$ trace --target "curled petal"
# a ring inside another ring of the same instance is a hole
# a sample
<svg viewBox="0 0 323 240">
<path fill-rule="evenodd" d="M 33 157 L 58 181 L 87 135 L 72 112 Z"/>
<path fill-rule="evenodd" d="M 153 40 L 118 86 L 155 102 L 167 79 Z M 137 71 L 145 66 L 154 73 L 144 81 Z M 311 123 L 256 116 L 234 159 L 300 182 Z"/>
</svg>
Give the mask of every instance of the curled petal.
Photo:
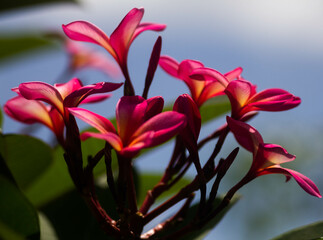
<svg viewBox="0 0 323 240">
<path fill-rule="evenodd" d="M 66 96 L 82 87 L 83 85 L 79 79 L 75 78 L 74 78 L 66 83 L 59 84 L 55 84 L 54 86 L 58 91 L 63 99 L 65 99 Z"/>
<path fill-rule="evenodd" d="M 27 99 L 32 100 L 41 100 L 48 103 L 57 108 L 57 109 L 63 116 L 64 112 L 63 101 L 62 97 L 57 89 L 50 85 L 46 83 L 42 82 L 30 82 L 28 83 L 23 83 L 19 85 L 19 91 L 21 95 Z"/>
<path fill-rule="evenodd" d="M 228 81 L 226 77 L 221 73 L 211 68 L 201 67 L 202 68 L 197 68 L 192 71 L 190 75 L 190 77 L 198 80 L 205 81 L 205 80 L 216 81 L 223 85 L 225 88 L 228 84 Z"/>
<path fill-rule="evenodd" d="M 172 111 L 164 112 L 157 115 L 153 117 L 144 123 L 133 135 L 130 142 L 137 141 L 136 139 L 142 135 L 152 131 L 154 133 L 152 141 L 149 147 L 155 146 L 164 142 L 168 140 L 177 134 L 185 127 L 186 123 L 186 119 L 185 115 Z"/>
<path fill-rule="evenodd" d="M 123 146 L 122 142 L 119 136 L 114 133 L 110 132 L 104 133 L 97 133 L 89 132 L 85 132 L 81 134 L 81 140 L 85 140 L 91 137 L 104 140 L 107 142 L 118 152 L 122 150 Z"/>
<path fill-rule="evenodd" d="M 109 37 L 100 29 L 96 26 L 91 23 L 84 21 L 76 21 L 66 25 L 62 25 L 64 33 L 71 39 L 73 40 L 85 42 L 89 42 L 97 44 L 103 47 L 117 60 L 117 56 L 115 51 L 111 46 Z"/>
<path fill-rule="evenodd" d="M 4 110 L 9 116 L 18 121 L 28 124 L 37 123 L 41 123 L 53 130 L 53 124 L 47 109 L 45 105 L 41 102 L 36 100 L 28 100 L 20 96 L 17 96 L 7 101 L 5 105 L 4 106 Z"/>
<path fill-rule="evenodd" d="M 320 194 L 319 190 L 312 180 L 300 173 L 296 171 L 289 169 L 278 167 L 269 167 L 271 168 L 267 168 L 263 171 L 259 173 L 259 175 L 272 174 L 283 174 L 288 178 L 293 177 L 300 186 L 305 191 L 311 195 L 316 196 L 314 197 L 322 198 L 321 194 Z"/>
<path fill-rule="evenodd" d="M 147 107 L 145 115 L 144 120 L 145 121 L 158 114 L 162 112 L 164 104 L 164 99 L 160 96 L 155 96 L 157 97 L 153 97 L 146 100 L 147 104 Z"/>
<path fill-rule="evenodd" d="M 75 107 L 77 106 L 85 99 L 90 95 L 100 93 L 110 92 L 115 90 L 119 88 L 119 87 L 123 85 L 123 83 L 100 82 L 95 84 L 85 86 L 73 92 L 67 96 L 64 100 L 64 106 L 67 107 Z"/>
<path fill-rule="evenodd" d="M 274 144 L 268 144 L 260 143 L 258 147 L 258 150 L 256 155 L 254 159 L 253 167 L 260 169 L 266 168 L 274 165 L 278 165 L 287 162 L 293 161 L 296 157 L 293 155 L 288 153 L 285 149 L 278 145 Z"/>
<path fill-rule="evenodd" d="M 241 121 L 239 121 L 227 116 L 227 122 L 229 127 L 231 131 L 234 135 L 238 143 L 242 146 L 247 150 L 254 153 L 254 154 L 257 152 L 259 144 L 263 143 L 263 141 L 262 137 L 258 131 L 256 129 L 249 125 Z"/>
<path fill-rule="evenodd" d="M 239 79 L 241 74 L 243 70 L 241 67 L 239 67 L 229 72 L 224 74 L 225 78 L 229 81 L 227 82 L 230 82 L 234 80 Z"/>
<path fill-rule="evenodd" d="M 149 23 L 140 23 L 137 27 L 132 37 L 131 41 L 133 41 L 138 35 L 144 31 L 150 30 L 153 31 L 163 31 L 166 27 L 166 25 L 165 24 Z"/>
<path fill-rule="evenodd" d="M 159 63 L 160 67 L 165 71 L 172 76 L 176 78 L 178 78 L 178 73 L 179 63 L 174 59 L 168 56 L 160 56 Z"/>
<path fill-rule="evenodd" d="M 129 140 L 132 135 L 143 122 L 145 118 L 144 117 L 146 113 L 147 105 L 147 101 L 140 96 L 123 96 L 117 104 L 116 114 L 117 126 L 119 135 L 123 141 L 126 146 Z"/>
<path fill-rule="evenodd" d="M 71 114 L 89 124 L 95 128 L 100 132 L 102 133 L 106 133 L 110 132 L 115 133 L 115 129 L 112 123 L 107 119 L 97 114 L 92 112 L 85 109 L 79 108 L 70 108 L 68 109 Z"/>
</svg>

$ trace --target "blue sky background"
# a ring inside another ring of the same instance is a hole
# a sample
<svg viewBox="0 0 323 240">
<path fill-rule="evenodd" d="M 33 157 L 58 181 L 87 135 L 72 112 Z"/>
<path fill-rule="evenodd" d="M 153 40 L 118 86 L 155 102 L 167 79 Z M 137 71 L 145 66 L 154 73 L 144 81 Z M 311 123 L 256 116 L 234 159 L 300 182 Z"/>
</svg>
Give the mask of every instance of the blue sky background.
<svg viewBox="0 0 323 240">
<path fill-rule="evenodd" d="M 323 190 L 322 138 L 323 123 L 322 91 L 323 84 L 323 2 L 319 0 L 278 0 L 268 1 L 262 0 L 222 1 L 206 0 L 202 1 L 166 0 L 161 1 L 135 0 L 117 1 L 90 0 L 81 2 L 81 6 L 63 5 L 32 9 L 0 15 L 0 33 L 26 32 L 41 30 L 61 30 L 61 25 L 77 20 L 85 20 L 94 23 L 110 35 L 126 13 L 134 7 L 145 7 L 144 21 L 163 23 L 167 24 L 167 29 L 160 34 L 163 38 L 162 54 L 167 54 L 180 61 L 184 59 L 194 59 L 202 61 L 206 66 L 225 72 L 240 66 L 244 68 L 243 77 L 257 85 L 259 90 L 270 88 L 283 88 L 302 98 L 302 104 L 297 108 L 283 113 L 262 113 L 250 123 L 262 133 L 265 141 L 279 144 L 298 157 L 290 166 L 308 176 Z M 269 239 L 289 229 L 323 219 L 322 200 L 309 196 L 292 180 L 285 184 L 282 176 L 271 175 L 259 178 L 240 191 L 243 197 L 215 230 L 205 239 Z M 39 52 L 17 59 L 0 63 L 1 105 L 13 95 L 9 90 L 21 82 L 36 81 L 55 82 L 67 63 L 67 57 L 63 49 L 57 49 Z M 130 49 L 129 62 L 130 73 L 138 94 L 141 94 L 150 52 L 159 33 L 145 32 L 136 39 Z M 161 95 L 168 101 L 172 101 L 180 94 L 188 92 L 185 86 L 182 82 L 170 77 L 158 69 L 149 96 Z M 248 168 L 248 153 L 241 152 L 241 163 L 237 163 L 221 187 L 223 193 L 242 176 L 241 169 Z M 149 155 L 136 162 L 141 170 L 159 171 L 165 164 L 153 155 Z M 105 81 L 115 81 L 96 71 L 83 71 L 75 75 L 86 83 Z M 122 91 L 115 93 L 113 98 L 95 107 L 95 111 L 106 116 L 114 115 L 115 104 Z M 18 131 L 23 125 L 6 118 L 3 129 L 6 133 Z M 223 156 L 238 145 L 230 138 L 224 149 Z M 157 154 L 163 158 L 170 154 L 171 144 L 163 147 Z M 221 120 L 207 125 L 202 134 L 206 134 L 219 125 Z M 207 157 L 213 145 L 209 144 L 202 152 L 202 159 Z M 50 136 L 49 130 L 43 129 L 38 134 L 43 138 Z"/>
</svg>

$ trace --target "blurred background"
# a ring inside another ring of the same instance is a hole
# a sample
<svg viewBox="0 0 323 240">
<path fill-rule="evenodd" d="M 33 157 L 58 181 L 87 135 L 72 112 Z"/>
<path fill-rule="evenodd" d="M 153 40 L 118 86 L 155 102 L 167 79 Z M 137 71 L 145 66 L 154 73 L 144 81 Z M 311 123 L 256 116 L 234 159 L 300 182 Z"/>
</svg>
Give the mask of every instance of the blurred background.
<svg viewBox="0 0 323 240">
<path fill-rule="evenodd" d="M 323 193 L 322 157 L 323 153 L 323 122 L 322 91 L 323 85 L 323 2 L 319 0 L 278 0 L 268 1 L 262 0 L 222 1 L 206 0 L 202 1 L 166 0 L 160 1 L 136 0 L 113 1 L 93 0 L 80 0 L 63 3 L 54 0 L 52 4 L 9 9 L 11 4 L 4 3 L 0 13 L 0 99 L 1 107 L 10 98 L 16 95 L 9 90 L 22 82 L 35 81 L 56 82 L 65 70 L 69 60 L 64 48 L 58 44 L 49 43 L 45 40 L 39 40 L 35 46 L 28 45 L 30 38 L 37 37 L 45 32 L 62 32 L 61 25 L 77 20 L 84 20 L 92 22 L 110 35 L 126 13 L 134 7 L 145 7 L 144 21 L 167 24 L 167 29 L 162 33 L 145 32 L 136 39 L 130 49 L 128 62 L 130 74 L 138 94 L 142 92 L 146 70 L 151 50 L 159 33 L 163 38 L 162 54 L 171 56 L 179 61 L 186 59 L 200 60 L 207 66 L 224 73 L 240 66 L 244 69 L 242 76 L 258 86 L 258 91 L 268 88 L 282 88 L 302 98 L 302 104 L 297 108 L 286 112 L 276 113 L 261 113 L 250 122 L 262 134 L 265 141 L 281 145 L 297 157 L 293 163 L 284 165 L 300 172 L 311 178 Z M 240 191 L 242 198 L 226 216 L 220 224 L 208 235 L 207 240 L 216 239 L 226 240 L 237 239 L 270 239 L 290 229 L 323 219 L 322 200 L 308 195 L 292 180 L 286 184 L 283 176 L 272 175 L 259 178 Z M 171 102 L 180 94 L 189 92 L 184 84 L 158 69 L 149 96 L 162 95 L 167 102 Z M 241 161 L 235 165 L 224 180 L 220 190 L 224 193 L 239 179 L 250 164 L 250 154 L 240 150 Z M 102 81 L 122 81 L 122 78 L 113 79 L 98 71 L 92 70 L 83 70 L 74 74 L 87 84 Z M 166 163 L 155 157 L 148 155 L 136 162 L 139 169 L 145 171 L 159 171 Z M 117 99 L 121 96 L 121 91 L 117 91 L 111 99 L 94 107 L 94 111 L 106 116 L 113 116 Z M 4 133 L 18 132 L 23 129 L 23 125 L 5 117 L 3 128 Z M 201 134 L 205 135 L 225 121 L 221 119 L 206 125 Z M 230 136 L 223 150 L 223 157 L 237 145 Z M 42 128 L 34 134 L 46 140 L 51 139 L 51 133 L 46 129 Z M 166 145 L 159 150 L 158 156 L 168 156 L 172 145 Z M 212 142 L 203 149 L 201 158 L 206 159 L 213 146 Z M 89 44 L 87 45 L 105 53 L 103 49 Z M 29 50 L 18 54 L 20 46 Z"/>
</svg>

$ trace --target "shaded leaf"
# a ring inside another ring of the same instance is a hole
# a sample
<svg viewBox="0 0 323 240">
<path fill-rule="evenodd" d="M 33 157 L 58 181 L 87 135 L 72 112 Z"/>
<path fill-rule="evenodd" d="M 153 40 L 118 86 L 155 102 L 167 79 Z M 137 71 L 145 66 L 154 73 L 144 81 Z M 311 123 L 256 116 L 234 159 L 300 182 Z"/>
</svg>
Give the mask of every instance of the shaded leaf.
<svg viewBox="0 0 323 240">
<path fill-rule="evenodd" d="M 21 235 L 17 233 L 11 229 L 3 223 L 0 220 L 0 239 L 5 240 L 24 240 L 24 237 Z"/>
<path fill-rule="evenodd" d="M 27 0 L 29 1 L 23 0 L 2 0 L 0 6 L 0 12 L 2 12 L 10 10 L 15 10 L 20 9 L 26 7 L 33 7 L 44 4 L 55 3 L 75 3 L 78 1 L 74 0 Z"/>
<path fill-rule="evenodd" d="M 55 229 L 58 239 L 63 240 L 77 239 L 81 240 L 94 239 L 98 240 L 102 239 L 114 239 L 108 237 L 100 228 L 95 218 L 94 218 L 81 197 L 80 197 L 79 193 L 74 190 L 67 192 L 54 201 L 51 202 L 41 208 L 42 212 L 44 213 Z M 102 205 L 106 210 L 109 216 L 116 218 L 117 215 L 114 202 L 112 198 L 107 190 L 102 188 L 97 188 L 97 193 L 99 198 Z"/>
<path fill-rule="evenodd" d="M 46 144 L 40 140 L 33 137 L 22 135 L 15 135 L 12 134 L 8 135 L 1 135 L 1 147 L 0 151 L 8 166 L 11 172 L 19 187 L 25 189 L 47 169 L 51 163 L 53 159 L 52 153 L 52 149 Z"/>
<path fill-rule="evenodd" d="M 6 60 L 9 58 L 21 55 L 30 52 L 34 50 L 42 49 L 46 47 L 51 47 L 55 46 L 53 44 L 50 40 L 40 36 L 41 35 L 33 34 L 35 35 L 30 34 L 26 34 L 24 35 L 20 35 L 6 36 L 0 35 L 0 61 Z M 0 6 L 2 6 L 1 2 Z M 27 2 L 29 1 L 24 1 Z"/>
<path fill-rule="evenodd" d="M 281 235 L 271 240 L 315 240 L 322 239 L 323 237 L 323 221 L 320 221 L 315 223 L 297 228 Z"/>
<path fill-rule="evenodd" d="M 10 237 L 14 237 L 13 239 L 19 239 L 19 235 L 29 239 L 40 239 L 40 234 L 38 217 L 36 211 L 27 199 L 15 185 L 9 180 L 5 176 L 0 175 L 0 210 L 0 222 L 4 225 L 4 229 L 0 230 L 0 234 L 3 234 L 0 239 L 11 239 Z"/>
</svg>

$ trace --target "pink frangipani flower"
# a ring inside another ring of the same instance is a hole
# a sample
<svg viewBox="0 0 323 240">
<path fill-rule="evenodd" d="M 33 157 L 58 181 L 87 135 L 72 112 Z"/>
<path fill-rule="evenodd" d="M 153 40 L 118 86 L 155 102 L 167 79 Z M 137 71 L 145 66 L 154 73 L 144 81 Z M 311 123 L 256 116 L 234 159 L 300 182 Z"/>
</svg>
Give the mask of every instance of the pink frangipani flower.
<svg viewBox="0 0 323 240">
<path fill-rule="evenodd" d="M 237 80 L 229 83 L 225 91 L 231 103 L 232 112 L 231 116 L 237 120 L 242 119 L 246 117 L 250 114 L 252 114 L 256 111 L 282 111 L 286 110 L 291 109 L 297 106 L 301 103 L 301 99 L 288 92 L 284 90 L 275 88 L 269 89 L 256 93 L 256 86 L 245 80 Z"/>
<path fill-rule="evenodd" d="M 192 60 L 184 60 L 179 63 L 174 59 L 168 56 L 161 56 L 159 60 L 159 64 L 166 72 L 172 76 L 185 82 L 189 89 L 191 93 L 193 99 L 199 107 L 206 101 L 211 98 L 217 96 L 224 94 L 224 90 L 229 80 L 226 78 L 229 77 L 229 79 L 234 78 L 241 73 L 240 68 L 232 71 L 224 75 L 219 72 L 215 70 L 212 70 L 212 78 L 209 77 L 206 79 L 201 76 L 205 72 L 199 72 L 199 71 L 194 74 L 198 69 L 206 69 L 202 63 L 198 61 Z"/>
<path fill-rule="evenodd" d="M 239 144 L 249 151 L 253 153 L 253 161 L 250 169 L 246 175 L 241 182 L 245 184 L 250 181 L 259 176 L 269 174 L 281 174 L 285 175 L 288 181 L 292 176 L 300 186 L 308 193 L 314 196 L 321 198 L 320 192 L 314 183 L 307 177 L 300 173 L 293 170 L 281 167 L 280 164 L 287 162 L 293 161 L 295 158 L 295 156 L 288 153 L 285 149 L 278 145 L 274 144 L 264 143 L 261 135 L 256 129 L 249 125 L 241 121 L 239 121 L 229 117 L 227 117 L 227 122 L 229 127 L 231 131 L 234 135 Z"/>
<path fill-rule="evenodd" d="M 65 33 L 69 38 L 74 40 L 94 43 L 99 45 L 105 48 L 112 56 L 116 60 L 125 76 L 128 75 L 127 64 L 127 58 L 129 49 L 131 44 L 136 37 L 141 33 L 148 30 L 161 31 L 165 29 L 166 25 L 162 24 L 148 23 L 140 23 L 144 14 L 144 8 L 134 8 L 125 16 L 119 25 L 114 31 L 109 38 L 103 31 L 91 23 L 84 21 L 76 21 L 62 26 Z"/>
<path fill-rule="evenodd" d="M 100 133 L 86 132 L 81 135 L 82 140 L 92 137 L 105 140 L 122 156 L 128 158 L 135 157 L 139 152 L 142 149 L 155 146 L 164 142 L 176 135 L 181 130 L 186 126 L 186 117 L 182 114 L 171 111 L 161 113 L 163 105 L 163 99 L 160 97 L 156 97 L 145 100 L 145 99 L 139 96 L 124 96 L 119 101 L 116 108 L 116 113 L 117 131 L 109 120 L 97 114 L 81 108 L 69 108 L 69 111 L 75 116 L 86 122 L 97 129 Z"/>
<path fill-rule="evenodd" d="M 92 94 L 110 92 L 120 87 L 123 83 L 104 83 L 104 82 L 86 86 L 83 86 L 81 82 L 75 78 L 64 84 L 56 84 L 52 86 L 46 83 L 40 82 L 21 83 L 18 88 L 12 89 L 19 95 L 7 101 L 4 107 L 5 112 L 11 117 L 18 121 L 28 124 L 37 123 L 43 124 L 53 131 L 60 143 L 63 143 L 63 139 L 65 123 L 68 119 L 68 111 L 64 110 L 68 107 L 75 107 L 82 103 L 90 103 L 104 100 L 111 95 L 103 94 L 95 96 L 88 96 Z M 46 106 L 43 102 L 50 104 Z"/>
<path fill-rule="evenodd" d="M 70 59 L 69 66 L 69 70 L 74 71 L 78 71 L 87 68 L 91 68 L 99 70 L 111 77 L 115 78 L 120 75 L 120 71 L 115 63 L 104 54 L 100 52 L 88 48 L 74 41 L 67 40 L 65 44 L 66 51 L 68 54 Z"/>
</svg>

